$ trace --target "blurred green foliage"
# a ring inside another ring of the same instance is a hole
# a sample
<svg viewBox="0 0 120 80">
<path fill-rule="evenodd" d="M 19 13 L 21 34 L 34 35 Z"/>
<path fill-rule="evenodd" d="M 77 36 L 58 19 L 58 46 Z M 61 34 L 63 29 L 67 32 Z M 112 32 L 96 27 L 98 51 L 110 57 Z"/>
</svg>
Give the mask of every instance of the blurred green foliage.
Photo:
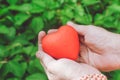
<svg viewBox="0 0 120 80">
<path fill-rule="evenodd" d="M 37 50 L 37 35 L 39 31 L 44 30 L 46 31 L 52 28 L 57 28 L 61 25 L 66 24 L 67 21 L 73 21 L 79 24 L 85 25 L 89 25 L 90 24 L 103 27 L 111 31 L 116 33 L 120 33 L 120 0 L 0 0 L 0 80 L 47 80 L 47 76 L 46 76 L 44 71 L 43 68 L 39 62 L 40 61 L 36 59 L 35 54 Z M 108 76 L 109 80 L 120 80 L 120 72 L 119 70 L 107 73 L 104 73 Z"/>
</svg>

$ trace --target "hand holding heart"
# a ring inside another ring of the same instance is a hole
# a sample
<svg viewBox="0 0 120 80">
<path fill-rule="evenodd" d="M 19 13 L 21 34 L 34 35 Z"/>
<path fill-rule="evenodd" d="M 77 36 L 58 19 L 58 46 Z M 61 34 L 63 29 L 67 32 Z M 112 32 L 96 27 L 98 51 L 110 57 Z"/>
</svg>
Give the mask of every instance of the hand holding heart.
<svg viewBox="0 0 120 80">
<path fill-rule="evenodd" d="M 109 71 L 113 70 L 120 69 L 120 47 L 119 43 L 120 39 L 120 35 L 119 34 L 115 34 L 107 31 L 105 29 L 93 26 L 88 26 L 78 25 L 71 22 L 69 22 L 68 25 L 69 25 L 75 29 L 81 37 L 80 40 L 81 40 L 80 49 L 80 53 L 81 57 L 79 57 L 81 62 L 83 62 L 89 64 L 89 65 L 79 63 L 79 66 L 77 62 L 73 61 L 76 58 L 72 58 L 68 56 L 67 56 L 68 58 L 73 59 L 73 60 L 65 59 L 60 59 L 56 60 L 43 51 L 42 46 L 42 41 L 46 34 L 42 30 L 42 33 L 41 31 L 38 37 L 38 42 L 39 50 L 37 54 L 36 55 L 40 60 L 45 69 L 46 72 L 48 76 L 49 80 L 75 80 L 80 79 L 78 77 L 83 75 L 82 73 L 84 72 L 85 74 L 100 73 L 99 71 L 95 69 L 96 68 L 100 70 L 103 71 Z M 57 30 L 51 30 L 47 33 L 52 35 L 52 33 L 59 31 Z M 62 58 L 58 56 L 57 56 L 56 58 Z M 96 67 L 95 68 L 91 67 L 92 66 Z M 67 73 L 64 72 L 66 71 Z M 89 66 L 90 64 L 91 66 Z M 58 50 L 59 52 L 59 49 Z M 73 75 L 74 74 L 76 75 Z"/>
<path fill-rule="evenodd" d="M 115 34 L 107 31 L 104 29 L 99 27 L 91 26 L 92 25 L 88 26 L 78 25 L 71 22 L 69 22 L 68 25 L 76 30 L 81 37 L 80 37 L 81 42 L 80 49 L 81 47 L 80 53 L 81 57 L 79 57 L 81 62 L 83 62 L 93 66 L 102 71 L 109 71 L 113 70 L 118 69 L 120 68 L 120 58 L 119 60 L 120 54 L 120 48 L 119 50 L 120 44 L 120 36 L 119 34 Z M 53 31 L 51 32 L 56 32 L 57 30 Z M 75 54 L 76 56 L 76 53 Z"/>
<path fill-rule="evenodd" d="M 120 68 L 120 58 L 119 60 L 120 54 L 120 35 L 118 34 L 116 34 L 109 32 L 102 28 L 93 26 L 88 26 L 78 25 L 71 22 L 69 22 L 68 25 L 76 30 L 81 37 L 80 38 L 80 55 L 79 59 L 80 61 L 88 64 L 95 67 L 96 68 L 102 71 L 110 71 L 115 70 Z M 68 56 L 67 57 L 72 60 L 65 59 L 60 60 L 62 59 L 56 60 L 52 58 L 52 57 L 48 55 L 44 52 L 43 52 L 41 44 L 42 42 L 43 37 L 46 35 L 45 32 L 40 32 L 43 34 L 39 34 L 38 38 L 39 44 L 39 49 L 40 53 L 37 54 L 37 56 L 41 61 L 46 71 L 49 75 L 49 76 L 53 78 L 53 79 L 50 80 L 61 80 L 60 77 L 60 75 L 63 79 L 63 76 L 65 75 L 69 76 L 64 80 L 71 80 L 67 78 L 71 76 L 71 74 L 75 73 L 82 74 L 78 71 L 82 69 L 84 70 L 83 72 L 89 73 L 89 70 L 93 72 L 97 72 L 97 70 L 94 70 L 88 67 L 84 69 L 85 66 L 81 68 L 81 67 L 77 65 L 78 63 L 74 62 L 73 59 L 74 60 L 77 58 L 72 58 Z M 51 30 L 47 33 L 50 34 L 51 34 L 58 31 L 59 30 Z M 69 68 L 68 67 L 71 67 L 68 69 L 72 70 L 72 71 L 67 71 L 68 73 L 65 73 L 63 72 L 65 71 Z M 78 67 L 75 67 L 76 71 L 74 70 L 74 66 L 76 66 L 78 66 Z M 56 78 L 55 76 L 59 76 L 59 79 L 58 77 Z M 62 76 L 61 74 L 63 73 L 64 73 Z M 55 58 L 59 58 L 59 55 L 58 57 Z M 66 64 L 68 65 L 63 65 Z M 77 80 L 76 78 L 75 80 Z M 77 52 L 77 49 L 76 50 Z M 63 69 L 64 67 L 64 70 Z"/>
<path fill-rule="evenodd" d="M 38 59 L 39 57 L 40 61 L 42 64 L 44 68 L 49 80 L 80 80 L 80 77 L 85 75 L 96 74 L 101 74 L 98 70 L 91 66 L 83 63 L 78 63 L 72 60 L 63 58 L 61 59 L 59 59 L 57 60 L 52 57 L 43 51 L 41 44 L 42 42 L 43 37 L 46 35 L 44 31 L 41 31 L 39 34 L 38 38 L 38 42 L 39 50 L 36 55 Z M 57 30 L 50 30 L 49 33 L 56 31 Z"/>
</svg>

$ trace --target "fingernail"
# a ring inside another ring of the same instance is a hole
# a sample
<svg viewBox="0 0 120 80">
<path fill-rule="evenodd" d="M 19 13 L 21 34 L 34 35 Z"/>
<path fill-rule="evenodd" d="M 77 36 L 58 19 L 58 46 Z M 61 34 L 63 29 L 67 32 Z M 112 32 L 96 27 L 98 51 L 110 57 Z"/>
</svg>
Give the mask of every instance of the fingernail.
<svg viewBox="0 0 120 80">
<path fill-rule="evenodd" d="M 44 32 L 45 31 L 41 31 L 40 30 L 39 35 Z"/>
<path fill-rule="evenodd" d="M 44 33 L 44 31 L 40 31 L 40 33 Z"/>
<path fill-rule="evenodd" d="M 42 34 L 43 35 L 46 33 L 44 31 L 40 31 L 39 34 L 40 36 Z"/>
</svg>

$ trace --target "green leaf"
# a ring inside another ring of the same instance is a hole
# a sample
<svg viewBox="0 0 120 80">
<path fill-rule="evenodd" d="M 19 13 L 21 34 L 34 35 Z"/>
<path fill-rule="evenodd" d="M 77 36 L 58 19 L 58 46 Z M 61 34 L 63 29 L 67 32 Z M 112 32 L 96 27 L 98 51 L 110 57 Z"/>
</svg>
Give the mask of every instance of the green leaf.
<svg viewBox="0 0 120 80">
<path fill-rule="evenodd" d="M 64 9 L 61 11 L 61 15 L 68 17 L 70 19 L 72 19 L 74 16 L 73 11 L 70 9 Z M 69 14 L 69 15 L 68 16 L 68 14 Z"/>
<path fill-rule="evenodd" d="M 30 55 L 31 57 L 35 56 L 36 52 L 37 52 L 38 48 L 37 46 L 34 46 L 32 51 Z"/>
<path fill-rule="evenodd" d="M 36 38 L 36 34 L 32 32 L 34 31 L 31 29 L 29 29 L 25 31 L 24 35 L 25 35 L 27 40 L 32 40 Z M 29 35 L 31 36 L 28 36 Z"/>
<path fill-rule="evenodd" d="M 49 0 L 47 1 L 46 2 L 47 8 L 50 9 L 55 9 L 59 7 L 60 6 L 58 2 L 53 0 Z"/>
<path fill-rule="evenodd" d="M 37 35 L 39 31 L 43 29 L 44 25 L 43 19 L 40 17 L 36 17 L 34 18 L 33 18 L 31 23 L 30 26 Z"/>
<path fill-rule="evenodd" d="M 7 78 L 9 79 L 5 79 L 8 80 L 22 80 L 18 78 Z"/>
<path fill-rule="evenodd" d="M 85 13 L 84 9 L 82 5 L 77 5 L 74 7 L 74 11 L 75 15 L 77 15 L 81 16 L 85 15 Z"/>
<path fill-rule="evenodd" d="M 37 47 L 36 47 L 32 45 L 29 46 L 25 47 L 24 46 L 23 50 L 27 55 L 31 56 L 35 56 L 36 50 L 37 52 Z"/>
<path fill-rule="evenodd" d="M 7 38 L 8 36 L 10 40 L 11 38 L 11 41 L 14 37 L 15 38 L 16 33 L 16 29 L 14 27 L 10 27 L 9 29 L 9 33 L 7 34 Z"/>
<path fill-rule="evenodd" d="M 8 34 L 9 33 L 9 29 L 4 25 L 0 25 L 0 34 Z"/>
<path fill-rule="evenodd" d="M 77 0 L 68 0 L 72 3 L 77 3 Z"/>
<path fill-rule="evenodd" d="M 1 9 L 0 10 L 0 16 L 4 15 L 8 12 L 8 8 L 3 7 L 5 8 Z"/>
<path fill-rule="evenodd" d="M 107 27 L 105 28 L 114 28 L 115 27 L 113 23 L 114 23 L 114 17 L 111 16 L 107 16 L 109 17 L 104 19 L 104 24 L 103 25 Z"/>
<path fill-rule="evenodd" d="M 27 79 L 24 80 L 48 80 L 46 76 L 46 75 L 40 73 L 36 73 L 34 74 L 33 74 L 25 78 Z"/>
<path fill-rule="evenodd" d="M 20 47 L 23 46 L 19 43 L 14 43 L 12 44 L 7 46 L 6 49 L 6 50 L 10 50 L 16 48 L 16 47 Z"/>
<path fill-rule="evenodd" d="M 22 51 L 23 53 L 22 49 L 22 45 L 19 43 L 12 43 L 8 45 L 7 45 L 4 50 L 5 51 L 1 53 L 1 56 L 8 57 L 10 58 L 11 57 L 21 53 Z M 2 48 L 1 47 L 1 49 L 2 49 Z"/>
<path fill-rule="evenodd" d="M 32 46 L 24 47 L 23 50 L 26 54 L 30 55 L 34 46 L 30 45 Z"/>
<path fill-rule="evenodd" d="M 31 8 L 29 12 L 34 13 L 40 13 L 44 11 L 44 8 L 40 6 L 35 4 L 31 4 L 32 7 Z"/>
<path fill-rule="evenodd" d="M 5 48 L 7 47 L 0 45 L 0 58 L 5 56 Z"/>
<path fill-rule="evenodd" d="M 5 77 L 10 71 L 10 70 L 7 65 L 7 63 L 5 63 L 0 70 L 1 70 L 1 74 L 0 77 Z"/>
<path fill-rule="evenodd" d="M 11 5 L 13 5 L 17 3 L 19 1 L 17 0 L 7 0 L 7 2 Z"/>
<path fill-rule="evenodd" d="M 16 36 L 16 39 L 11 43 L 16 44 L 26 45 L 30 44 L 28 40 L 26 39 L 26 35 L 24 34 L 18 34 L 20 35 Z"/>
<path fill-rule="evenodd" d="M 14 18 L 15 20 L 15 25 L 22 25 L 26 20 L 30 18 L 30 15 L 22 13 L 17 14 Z"/>
<path fill-rule="evenodd" d="M 62 16 L 61 18 L 60 16 L 60 18 L 62 22 L 62 24 L 65 24 L 69 21 L 71 20 L 67 17 Z"/>
<path fill-rule="evenodd" d="M 44 8 L 38 5 L 31 3 L 32 4 L 26 3 L 25 4 L 19 5 L 12 5 L 8 8 L 11 10 L 20 11 L 30 13 L 28 12 L 33 13 L 39 13 L 43 11 L 44 9 Z"/>
<path fill-rule="evenodd" d="M 96 14 L 94 18 L 94 24 L 97 25 L 102 25 L 104 22 L 104 16 L 101 14 Z"/>
<path fill-rule="evenodd" d="M 32 8 L 33 7 L 29 4 L 23 4 L 21 5 L 13 5 L 9 6 L 10 11 L 11 10 L 22 11 L 26 12 L 31 10 Z"/>
<path fill-rule="evenodd" d="M 111 72 L 112 78 L 112 80 L 119 80 L 120 78 L 120 70 L 116 70 L 116 71 Z"/>
<path fill-rule="evenodd" d="M 49 20 L 52 20 L 50 19 L 54 18 L 55 14 L 55 11 L 48 11 L 50 12 L 47 11 L 45 12 L 44 12 L 43 16 Z"/>
<path fill-rule="evenodd" d="M 40 65 L 40 61 L 37 59 L 33 59 L 35 60 L 31 60 L 29 63 L 28 71 L 30 74 L 38 72 L 44 73 L 45 74 L 44 70 L 41 64 Z"/>
<path fill-rule="evenodd" d="M 12 56 L 18 55 L 23 52 L 22 49 L 22 47 L 21 46 L 17 46 L 15 47 L 10 50 L 9 51 L 8 56 L 10 57 L 14 57 Z M 7 54 L 7 53 L 6 52 L 6 54 Z M 10 55 L 10 53 L 11 53 L 11 54 Z M 21 56 L 21 55 L 20 54 L 20 56 Z"/>
<path fill-rule="evenodd" d="M 16 77 L 22 77 L 24 75 L 25 71 L 26 67 L 27 69 L 27 64 L 25 63 L 21 63 L 21 64 L 15 61 L 9 61 L 7 64 L 7 68 L 9 72 L 13 73 Z"/>
<path fill-rule="evenodd" d="M 113 4 L 108 7 L 109 11 L 111 11 L 115 13 L 115 12 L 119 12 L 120 14 L 120 5 L 118 4 Z"/>
<path fill-rule="evenodd" d="M 14 23 L 14 21 L 13 16 L 6 16 L 6 18 L 10 21 Z"/>
<path fill-rule="evenodd" d="M 44 0 L 32 0 L 32 3 L 39 5 L 41 7 L 45 8 L 46 6 L 46 4 Z"/>
<path fill-rule="evenodd" d="M 95 4 L 100 2 L 100 0 L 82 0 L 82 3 L 87 6 Z"/>
<path fill-rule="evenodd" d="M 0 60 L 0 70 L 3 65 L 1 62 Z"/>
<path fill-rule="evenodd" d="M 21 55 L 17 55 L 17 53 L 14 57 L 14 61 L 20 62 L 18 61 L 24 60 L 24 57 Z"/>
<path fill-rule="evenodd" d="M 92 22 L 92 16 L 90 15 L 86 15 L 88 14 L 81 16 L 76 15 L 75 21 L 79 23 L 86 24 L 91 24 Z"/>
</svg>

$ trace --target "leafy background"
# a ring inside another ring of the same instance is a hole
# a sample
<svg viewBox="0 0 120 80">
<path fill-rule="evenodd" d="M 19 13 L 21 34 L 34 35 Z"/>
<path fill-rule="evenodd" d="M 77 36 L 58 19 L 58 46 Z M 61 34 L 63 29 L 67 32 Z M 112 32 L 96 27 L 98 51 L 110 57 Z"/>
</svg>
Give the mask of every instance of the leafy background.
<svg viewBox="0 0 120 80">
<path fill-rule="evenodd" d="M 44 30 L 46 31 L 52 28 L 57 28 L 61 25 L 66 24 L 67 21 L 73 21 L 79 24 L 85 25 L 89 25 L 90 24 L 103 27 L 110 31 L 117 33 L 120 33 L 120 0 L 0 0 L 0 80 L 47 80 L 47 76 L 46 76 L 44 71 L 43 68 L 39 62 L 40 61 L 36 59 L 35 54 L 37 50 L 37 35 L 39 31 Z M 116 70 L 118 71 L 114 71 L 106 73 L 104 73 L 108 76 L 109 80 L 120 80 L 120 70 Z"/>
</svg>

